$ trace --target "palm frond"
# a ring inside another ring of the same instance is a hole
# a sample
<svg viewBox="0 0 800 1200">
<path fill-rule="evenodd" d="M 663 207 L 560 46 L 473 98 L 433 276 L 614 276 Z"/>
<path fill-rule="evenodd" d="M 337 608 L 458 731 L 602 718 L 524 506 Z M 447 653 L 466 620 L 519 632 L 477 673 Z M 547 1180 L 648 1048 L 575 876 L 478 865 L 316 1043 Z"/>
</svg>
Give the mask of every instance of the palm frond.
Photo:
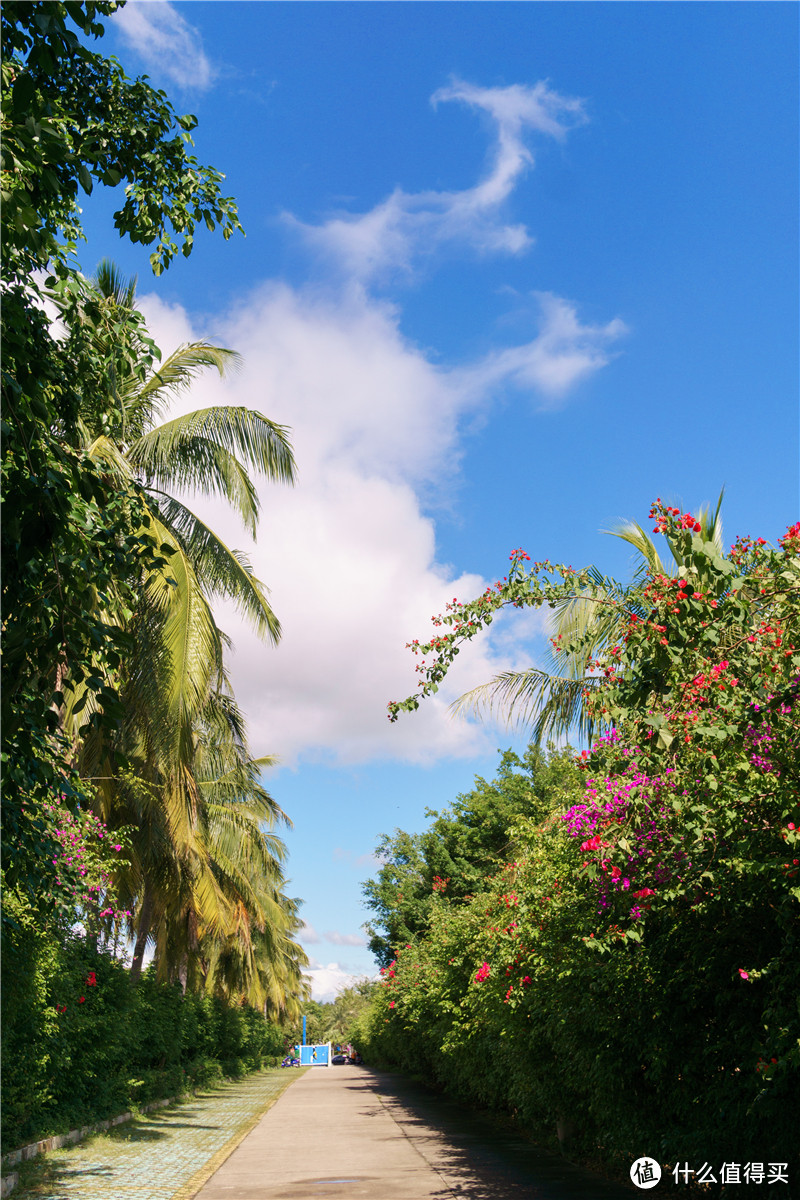
<svg viewBox="0 0 800 1200">
<path fill-rule="evenodd" d="M 226 546 L 217 535 L 182 503 L 170 497 L 161 497 L 157 503 L 161 519 L 184 550 L 203 589 L 210 597 L 217 596 L 231 599 L 241 614 L 248 620 L 259 635 L 275 644 L 279 641 L 281 631 L 280 624 L 269 603 L 266 588 L 255 576 L 245 555 Z"/>
<path fill-rule="evenodd" d="M 605 534 L 617 537 L 629 543 L 639 552 L 641 559 L 634 573 L 633 582 L 638 584 L 648 573 L 668 575 L 674 574 L 674 567 L 666 568 L 659 555 L 657 549 L 651 537 L 638 522 L 631 521 L 624 521 L 609 530 L 602 530 Z"/>
<path fill-rule="evenodd" d="M 230 369 L 238 369 L 241 365 L 241 356 L 234 351 L 204 341 L 182 344 L 151 374 L 137 396 L 137 407 L 145 408 L 150 415 L 156 416 L 163 411 L 171 398 L 190 387 L 194 380 L 206 369 L 214 367 L 223 378 Z"/>
<path fill-rule="evenodd" d="M 130 464 L 125 455 L 114 441 L 102 434 L 87 445 L 87 452 L 90 458 L 95 462 L 102 465 L 113 477 L 118 484 L 127 485 L 134 479 Z"/>
<path fill-rule="evenodd" d="M 620 585 L 595 571 L 593 584 L 575 595 L 558 601 L 553 606 L 555 636 L 551 657 L 554 675 L 580 680 L 585 676 L 589 662 L 600 654 L 612 638 L 619 621 L 619 611 L 626 604 L 628 597 Z"/>
<path fill-rule="evenodd" d="M 162 427 L 135 440 L 129 448 L 128 457 L 145 487 L 153 493 L 169 494 L 174 489 L 197 492 L 203 495 L 220 496 L 237 512 L 251 537 L 255 537 L 260 506 L 257 490 L 243 465 L 228 450 L 200 437 L 183 439 L 177 446 L 169 435 L 175 431 Z"/>
<path fill-rule="evenodd" d="M 564 737 L 577 727 L 581 736 L 590 741 L 595 731 L 595 725 L 585 713 L 584 692 L 599 686 L 599 680 L 589 676 L 578 679 L 569 679 L 550 674 L 537 668 L 529 668 L 523 671 L 502 673 L 488 683 L 471 690 L 457 699 L 451 707 L 456 712 L 472 712 L 478 715 L 497 715 L 509 725 L 529 728 L 531 740 L 537 744 L 547 740 Z"/>
<path fill-rule="evenodd" d="M 104 257 L 99 264 L 90 282 L 95 289 L 103 299 L 110 300 L 118 307 L 128 309 L 134 309 L 137 278 L 134 274 L 129 280 L 123 276 L 120 270 L 112 260 Z"/>
<path fill-rule="evenodd" d="M 233 406 L 220 406 L 200 410 L 173 419 L 148 432 L 130 446 L 131 461 L 155 486 L 195 488 L 208 494 L 220 494 L 238 506 L 243 513 L 242 490 L 249 479 L 246 468 L 251 468 L 273 481 L 292 484 L 295 479 L 295 464 L 287 427 L 276 424 L 255 411 Z M 239 466 L 238 475 L 232 470 L 234 462 Z"/>
<path fill-rule="evenodd" d="M 182 543 L 162 521 L 155 519 L 154 524 L 158 541 L 171 547 L 168 567 L 148 575 L 146 587 L 149 598 L 164 615 L 163 640 L 172 665 L 168 695 L 169 708 L 180 725 L 190 728 L 202 710 L 222 660 L 222 647 L 220 635 L 207 600 L 204 596 L 192 563 Z"/>
</svg>

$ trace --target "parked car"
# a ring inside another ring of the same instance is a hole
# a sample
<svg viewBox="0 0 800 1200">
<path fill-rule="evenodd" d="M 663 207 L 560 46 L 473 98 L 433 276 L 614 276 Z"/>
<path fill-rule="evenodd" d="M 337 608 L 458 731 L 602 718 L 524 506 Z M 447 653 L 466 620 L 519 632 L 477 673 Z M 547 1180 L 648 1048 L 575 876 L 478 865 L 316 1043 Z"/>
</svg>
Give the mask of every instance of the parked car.
<svg viewBox="0 0 800 1200">
<path fill-rule="evenodd" d="M 332 1061 L 332 1065 L 346 1065 L 350 1063 L 350 1060 L 348 1056 L 342 1053 L 338 1053 L 333 1056 Z"/>
</svg>

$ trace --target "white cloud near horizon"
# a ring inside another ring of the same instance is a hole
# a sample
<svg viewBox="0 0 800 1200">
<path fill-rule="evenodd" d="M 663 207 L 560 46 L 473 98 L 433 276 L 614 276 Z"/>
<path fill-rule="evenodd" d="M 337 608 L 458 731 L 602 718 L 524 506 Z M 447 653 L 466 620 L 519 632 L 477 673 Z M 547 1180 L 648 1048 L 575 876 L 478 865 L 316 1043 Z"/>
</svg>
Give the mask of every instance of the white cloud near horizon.
<svg viewBox="0 0 800 1200">
<path fill-rule="evenodd" d="M 525 139 L 533 132 L 562 142 L 570 129 L 587 121 L 582 99 L 562 96 L 541 81 L 533 86 L 516 85 L 487 89 L 456 80 L 433 95 L 432 104 L 457 101 L 488 115 L 494 124 L 495 140 L 490 171 L 476 186 L 459 191 L 424 191 L 410 194 L 399 187 L 386 199 L 364 214 L 339 213 L 318 226 L 304 223 L 289 213 L 283 218 L 303 235 L 308 244 L 339 264 L 347 278 L 365 283 L 392 271 L 411 272 L 416 257 L 428 255 L 445 242 L 460 242 L 482 253 L 520 254 L 531 246 L 533 240 L 524 225 L 504 223 L 501 210 L 523 172 L 534 164 L 534 156 Z"/>
<path fill-rule="evenodd" d="M 312 986 L 312 999 L 324 1003 L 333 1001 L 339 993 L 365 977 L 365 973 L 353 973 L 346 964 L 335 962 L 324 964 L 312 958 L 310 967 L 304 972 L 304 977 L 310 979 Z"/>
<path fill-rule="evenodd" d="M 138 54 L 148 68 L 165 76 L 184 90 L 204 91 L 211 86 L 216 76 L 216 71 L 205 52 L 200 32 L 183 17 L 169 0 L 129 0 L 112 18 L 113 23 L 130 48 Z"/>
</svg>

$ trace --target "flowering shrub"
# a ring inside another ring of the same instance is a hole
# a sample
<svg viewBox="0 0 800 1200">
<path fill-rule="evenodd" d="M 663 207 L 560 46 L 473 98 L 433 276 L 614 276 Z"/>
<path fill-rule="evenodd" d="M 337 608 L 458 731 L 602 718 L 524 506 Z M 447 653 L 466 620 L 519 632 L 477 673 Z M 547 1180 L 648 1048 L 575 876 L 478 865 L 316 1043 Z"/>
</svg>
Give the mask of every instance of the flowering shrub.
<svg viewBox="0 0 800 1200">
<path fill-rule="evenodd" d="M 376 1059 L 420 1071 L 420 1063 L 444 1086 L 475 1101 L 513 1112 L 547 1139 L 560 1117 L 578 1126 L 578 1146 L 591 1156 L 630 1162 L 643 1144 L 658 1146 L 661 1161 L 794 1155 L 793 1103 L 800 1066 L 798 921 L 800 896 L 800 524 L 791 526 L 775 548 L 762 539 L 738 538 L 727 557 L 704 538 L 701 520 L 657 502 L 650 515 L 677 557 L 675 576 L 651 572 L 636 588 L 611 590 L 592 573 L 512 555 L 510 574 L 474 601 L 450 604 L 431 643 L 411 647 L 423 656 L 420 691 L 389 709 L 393 720 L 437 689 L 458 651 L 505 606 L 557 605 L 575 596 L 615 608 L 617 636 L 589 661 L 583 703 L 599 735 L 577 760 L 584 782 L 581 796 L 514 825 L 513 863 L 490 871 L 458 906 L 434 890 L 424 925 L 397 959 L 392 978 L 376 997 L 367 1048 Z M 586 650 L 579 638 L 564 651 Z M 383 1007 L 391 992 L 391 1021 Z"/>
<path fill-rule="evenodd" d="M 57 851 L 51 860 L 54 868 L 54 883 L 49 896 L 57 916 L 63 922 L 72 922 L 77 915 L 96 934 L 101 924 L 108 930 L 111 924 L 131 915 L 128 911 L 118 909 L 115 900 L 113 870 L 124 862 L 120 857 L 128 842 L 125 831 L 116 830 L 111 836 L 106 825 L 92 813 L 83 809 L 70 810 L 62 798 L 42 805 L 42 811 Z"/>
<path fill-rule="evenodd" d="M 150 971 L 134 986 L 124 965 L 107 954 L 95 952 L 83 936 L 69 935 L 57 940 L 39 926 L 37 913 L 15 894 L 7 892 L 5 899 L 11 919 L 4 935 L 4 958 L 7 968 L 2 991 L 2 1070 L 3 1078 L 2 1137 L 4 1149 L 118 1114 L 136 1104 L 176 1094 L 227 1075 L 237 1075 L 271 1061 L 282 1049 L 282 1033 L 252 1008 L 207 995 L 183 994 L 180 986 L 159 983 Z"/>
</svg>

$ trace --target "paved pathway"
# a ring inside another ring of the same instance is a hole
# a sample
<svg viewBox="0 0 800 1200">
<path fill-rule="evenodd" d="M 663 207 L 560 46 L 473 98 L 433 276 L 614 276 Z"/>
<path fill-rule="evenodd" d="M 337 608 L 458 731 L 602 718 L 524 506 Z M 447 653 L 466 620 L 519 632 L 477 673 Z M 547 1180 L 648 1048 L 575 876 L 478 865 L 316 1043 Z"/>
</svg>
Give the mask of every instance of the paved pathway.
<svg viewBox="0 0 800 1200">
<path fill-rule="evenodd" d="M 357 1066 L 313 1070 L 300 1079 L 253 1129 L 199 1192 L 196 1200 L 302 1200 L 335 1196 L 350 1200 L 631 1200 L 635 1190 L 609 1183 L 524 1140 L 399 1077 Z"/>
<path fill-rule="evenodd" d="M 568 1162 L 395 1075 L 376 1072 L 363 1066 L 299 1071 L 270 1070 L 198 1095 L 193 1100 L 134 1122 L 75 1147 L 50 1153 L 14 1193 L 17 1200 L 226 1200 L 304 1200 L 334 1196 L 347 1200 L 631 1200 L 638 1193 L 579 1170 Z"/>
<path fill-rule="evenodd" d="M 248 1129 L 273 1104 L 290 1083 L 299 1083 L 306 1071 L 275 1069 L 263 1070 L 240 1081 L 226 1083 L 196 1094 L 192 1099 L 132 1121 L 72 1147 L 52 1152 L 19 1168 L 21 1172 L 20 1184 L 12 1193 L 14 1200 L 121 1200 L 190 1200 L 213 1169 L 226 1157 Z"/>
</svg>

